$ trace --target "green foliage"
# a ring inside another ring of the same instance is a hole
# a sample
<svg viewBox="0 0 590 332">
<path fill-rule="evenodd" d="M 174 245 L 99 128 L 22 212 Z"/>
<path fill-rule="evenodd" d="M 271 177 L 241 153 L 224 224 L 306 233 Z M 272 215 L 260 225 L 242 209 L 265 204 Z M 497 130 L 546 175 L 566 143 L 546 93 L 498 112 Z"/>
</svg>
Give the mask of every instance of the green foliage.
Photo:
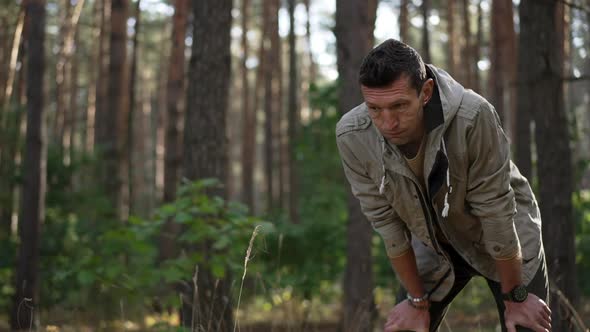
<svg viewBox="0 0 590 332">
<path fill-rule="evenodd" d="M 574 212 L 574 217 L 576 221 L 576 260 L 578 275 L 578 280 L 583 294 L 588 295 L 590 294 L 590 190 L 582 190 L 575 193 L 573 198 Z"/>
<path fill-rule="evenodd" d="M 164 307 L 174 308 L 179 306 L 178 295 L 164 287 L 185 280 L 191 281 L 196 266 L 211 271 L 214 276 L 219 278 L 229 275 L 240 275 L 248 242 L 256 225 L 262 225 L 262 233 L 269 232 L 274 229 L 271 224 L 249 216 L 245 207 L 208 194 L 209 189 L 219 185 L 218 181 L 209 179 L 184 183 L 179 187 L 176 200 L 157 209 L 151 218 L 144 219 L 133 216 L 124 222 L 111 219 L 113 213 L 106 196 L 99 190 L 100 186 L 89 177 L 75 177 L 71 174 L 84 174 L 99 163 L 89 157 L 80 157 L 67 166 L 63 164 L 59 150 L 50 148 L 48 155 L 48 186 L 46 219 L 42 227 L 41 262 L 41 307 L 48 309 L 58 307 L 73 312 L 84 310 L 97 313 L 101 319 L 120 317 L 122 305 L 128 317 L 145 313 L 157 297 Z M 179 224 L 182 231 L 175 241 L 181 251 L 179 257 L 159 261 L 159 239 L 166 221 Z M 0 265 L 0 281 L 10 277 L 9 270 Z M 85 185 L 73 185 L 77 181 L 85 181 Z M 6 293 L 13 291 L 5 287 L 0 292 Z M 3 249 L 12 249 L 3 243 Z M 0 306 L 9 305 L 0 300 Z M 11 251 L 2 250 L 2 255 Z"/>
<path fill-rule="evenodd" d="M 334 129 L 339 116 L 336 111 L 337 95 L 336 85 L 332 84 L 321 88 L 312 85 L 311 93 L 312 97 L 311 101 L 313 110 L 309 122 L 300 128 L 296 148 L 296 163 L 299 179 L 299 200 L 300 224 L 292 224 L 288 218 L 280 215 L 276 218 L 276 232 L 267 236 L 264 247 L 258 250 L 266 253 L 260 257 L 264 272 L 264 281 L 269 288 L 280 289 L 293 288 L 295 296 L 309 298 L 313 294 L 318 294 L 324 283 L 328 281 L 332 283 L 340 277 L 344 268 L 347 212 L 344 178 L 335 142 Z"/>
<path fill-rule="evenodd" d="M 22 182 L 20 169 L 17 167 L 14 156 L 21 153 L 24 141 L 20 132 L 20 126 L 23 116 L 25 110 L 14 103 L 10 103 L 7 108 L 0 106 L 0 152 L 0 310 L 5 310 L 11 305 L 12 297 L 15 291 L 13 282 L 15 274 L 17 242 L 11 236 L 7 226 L 11 225 L 11 208 L 14 204 L 13 188 Z"/>
</svg>

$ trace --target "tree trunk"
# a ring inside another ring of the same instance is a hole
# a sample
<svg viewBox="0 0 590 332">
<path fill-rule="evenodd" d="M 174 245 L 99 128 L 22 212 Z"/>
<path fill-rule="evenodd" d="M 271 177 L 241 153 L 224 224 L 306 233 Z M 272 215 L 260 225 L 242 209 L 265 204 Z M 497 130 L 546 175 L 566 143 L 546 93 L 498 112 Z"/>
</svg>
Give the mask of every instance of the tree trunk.
<svg viewBox="0 0 590 332">
<path fill-rule="evenodd" d="M 88 103 L 85 120 L 86 120 L 83 140 L 83 150 L 87 153 L 92 153 L 94 149 L 96 111 L 98 99 L 97 96 L 98 79 L 102 64 L 100 53 L 101 53 L 101 44 L 102 40 L 101 25 L 101 18 L 105 14 L 100 2 L 94 2 L 93 7 L 94 16 L 93 18 L 92 35 L 97 42 L 93 43 L 91 59 L 87 65 L 87 69 L 89 74 L 88 87 Z"/>
<path fill-rule="evenodd" d="M 108 88 L 108 105 L 105 118 L 111 133 L 106 136 L 103 143 L 105 170 L 104 179 L 107 195 L 111 198 L 112 207 L 115 208 L 117 219 L 126 220 L 128 212 L 127 167 L 128 169 L 127 136 L 129 103 L 128 95 L 127 50 L 127 25 L 129 0 L 112 0 L 111 9 L 110 54 Z"/>
<path fill-rule="evenodd" d="M 410 0 L 401 0 L 400 7 L 399 22 L 400 36 L 400 40 L 406 44 L 410 43 L 409 36 L 409 29 L 410 25 L 409 18 L 409 12 L 408 8 Z"/>
<path fill-rule="evenodd" d="M 177 185 L 180 179 L 180 168 L 182 159 L 181 115 L 184 108 L 183 96 L 185 89 L 185 42 L 189 4 L 189 0 L 176 0 L 172 30 L 172 42 L 169 62 L 166 100 L 167 114 L 165 142 L 164 189 L 164 203 L 172 202 L 176 197 Z M 177 223 L 169 219 L 164 226 L 160 239 L 160 258 L 165 259 L 176 257 L 176 236 L 180 230 Z"/>
<path fill-rule="evenodd" d="M 242 0 L 242 7 L 241 11 L 242 19 L 241 23 L 242 29 L 241 43 L 243 52 L 241 61 L 243 118 L 242 125 L 242 140 L 241 144 L 242 150 L 242 191 L 243 201 L 249 208 L 252 213 L 254 210 L 254 174 L 255 148 L 256 110 L 252 108 L 250 96 L 250 86 L 248 76 L 247 62 L 249 54 L 249 47 L 247 38 L 250 7 L 250 0 Z"/>
<path fill-rule="evenodd" d="M 194 23 L 192 53 L 190 61 L 189 78 L 186 108 L 185 128 L 192 128 L 184 131 L 184 176 L 190 180 L 206 178 L 216 178 L 224 181 L 227 177 L 227 162 L 226 115 L 228 107 L 228 90 L 230 86 L 230 71 L 231 67 L 230 40 L 232 0 L 193 0 Z M 202 324 L 198 323 L 192 328 L 207 328 L 208 320 L 220 325 L 213 331 L 229 331 L 233 328 L 231 307 L 224 303 L 231 303 L 229 291 L 229 276 L 222 280 L 216 292 L 201 291 L 214 289 L 214 280 L 212 274 L 201 266 L 198 278 L 199 302 L 195 309 L 197 321 L 202 317 Z M 191 326 L 192 310 L 192 292 L 184 297 L 182 320 L 183 326 Z M 226 198 L 228 194 L 224 188 L 216 188 L 208 192 Z M 203 246 L 203 257 L 208 257 L 208 246 Z"/>
<path fill-rule="evenodd" d="M 516 145 L 515 162 L 521 173 L 523 175 L 532 182 L 533 178 L 531 127 L 532 115 L 536 110 L 531 103 L 534 91 L 525 78 L 533 76 L 530 59 L 542 50 L 537 49 L 536 41 L 539 37 L 534 35 L 538 32 L 539 27 L 535 28 L 535 20 L 531 11 L 533 7 L 528 3 L 524 4 L 519 4 L 520 32 L 518 38 L 518 54 L 517 75 L 518 79 L 517 86 L 518 95 L 517 102 L 517 106 L 518 112 L 516 122 Z"/>
<path fill-rule="evenodd" d="M 7 83 L 7 70 L 9 67 L 9 57 L 8 53 L 10 52 L 11 46 L 9 45 L 10 41 L 9 37 L 11 28 L 8 23 L 8 19 L 6 14 L 2 13 L 0 16 L 0 105 L 4 105 L 4 94 Z M 0 120 L 2 116 L 2 109 L 0 109 Z"/>
<path fill-rule="evenodd" d="M 491 33 L 491 63 L 489 85 L 491 101 L 502 119 L 503 125 L 512 141 L 516 141 L 514 124 L 517 98 L 515 89 L 516 71 L 516 64 L 514 60 L 517 56 L 516 43 L 516 34 L 514 28 L 512 0 L 494 0 L 492 4 Z"/>
<path fill-rule="evenodd" d="M 557 27 L 564 22 L 560 16 L 560 22 L 556 22 L 557 1 L 523 0 L 520 5 L 521 41 L 519 48 L 524 61 L 519 84 L 520 91 L 527 94 L 518 93 L 528 104 L 520 103 L 535 118 L 535 137 L 537 142 L 540 207 L 543 220 L 543 232 L 549 274 L 552 285 L 560 289 L 571 302 L 576 303 L 578 298 L 575 258 L 574 229 L 574 222 L 572 218 L 572 181 L 571 174 L 573 174 L 567 118 L 564 110 L 562 78 L 563 61 L 560 57 L 563 46 L 557 33 Z M 569 315 L 564 314 L 563 307 L 556 298 L 551 304 L 552 310 L 552 326 L 554 331 L 573 331 L 566 321 Z"/>
<path fill-rule="evenodd" d="M 361 211 L 359 202 L 352 194 L 347 183 L 349 218 L 347 232 L 347 261 L 344 282 L 344 306 L 340 323 L 342 331 L 372 331 L 372 322 L 375 313 L 374 302 L 372 292 L 373 288 L 371 246 L 372 230 Z M 368 41 L 366 36 L 374 29 L 374 22 L 369 19 L 375 15 L 369 12 L 369 8 L 376 8 L 376 6 L 371 6 L 364 0 L 336 0 L 336 25 L 335 32 L 337 39 L 338 70 L 341 84 L 339 102 L 339 109 L 342 115 L 363 101 L 358 84 L 357 74 L 364 56 L 368 53 L 372 45 L 372 40 Z"/>
<path fill-rule="evenodd" d="M 423 21 L 422 40 L 422 53 L 421 55 L 425 63 L 431 63 L 430 41 L 428 20 L 430 15 L 430 0 L 423 0 L 422 3 L 421 9 Z"/>
<path fill-rule="evenodd" d="M 253 145 L 254 156 L 257 150 L 262 150 L 266 148 L 266 144 L 262 142 L 263 147 L 260 149 L 257 148 L 256 139 L 256 133 L 259 129 L 259 125 L 258 116 L 259 112 L 265 114 L 266 102 L 265 90 L 266 86 L 266 68 L 268 65 L 266 56 L 266 41 L 268 33 L 268 9 L 265 1 L 262 10 L 262 18 L 260 43 L 258 50 L 258 66 L 256 70 L 256 78 L 253 107 L 252 132 L 249 140 Z M 256 214 L 263 208 L 259 205 L 256 205 L 256 199 L 254 199 L 252 209 L 252 211 Z M 254 198 L 256 197 L 258 191 L 254 190 L 252 192 Z M 254 173 L 255 168 L 254 159 L 252 167 Z M 266 121 L 264 124 L 265 136 L 266 134 Z M 264 169 L 266 172 L 266 160 L 265 158 Z"/>
<path fill-rule="evenodd" d="M 265 59 L 266 59 L 264 75 L 264 91 L 265 137 L 264 143 L 265 147 L 265 167 L 267 199 L 267 212 L 271 212 L 275 206 L 274 197 L 274 185 L 273 158 L 273 117 L 273 70 L 275 67 L 274 53 L 272 52 L 270 42 L 273 38 L 271 37 L 273 24 L 271 15 L 273 15 L 274 1 L 264 1 L 263 9 L 265 36 Z"/>
<path fill-rule="evenodd" d="M 45 0 L 27 0 L 23 5 L 30 20 L 30 30 L 27 37 L 28 43 L 27 114 L 26 147 L 23 166 L 23 185 L 21 205 L 21 221 L 19 228 L 20 244 L 17 265 L 15 291 L 11 320 L 11 329 L 16 330 L 23 330 L 36 329 L 38 324 L 38 314 L 35 318 L 35 311 L 39 302 L 39 254 L 41 225 L 44 217 L 44 204 L 46 177 L 46 151 L 43 120 L 43 78 L 45 66 L 44 54 L 45 24 Z"/>
<path fill-rule="evenodd" d="M 474 89 L 475 73 L 476 67 L 472 64 L 475 60 L 473 54 L 473 40 L 471 32 L 470 21 L 470 15 L 469 11 L 470 1 L 468 0 L 463 0 L 462 3 L 463 34 L 463 41 L 464 39 L 462 50 L 462 60 L 463 64 L 462 66 L 464 74 L 464 80 L 463 84 L 468 88 Z"/>
<path fill-rule="evenodd" d="M 298 193 L 297 172 L 297 166 L 295 150 L 297 137 L 298 117 L 298 88 L 299 86 L 297 72 L 297 55 L 295 29 L 295 0 L 288 0 L 288 8 L 290 21 L 289 42 L 289 104 L 288 133 L 289 183 L 289 215 L 292 223 L 299 223 L 298 205 L 298 201 L 297 197 Z"/>
<path fill-rule="evenodd" d="M 457 8 L 456 0 L 447 0 L 447 24 L 448 46 L 448 63 L 450 74 L 454 76 L 458 81 L 464 84 L 462 77 L 460 74 L 459 63 L 459 44 L 454 13 L 456 12 Z"/>
<path fill-rule="evenodd" d="M 307 15 L 306 20 L 306 36 L 308 52 L 309 60 L 309 75 L 308 79 L 311 85 L 316 82 L 317 72 L 317 68 L 313 57 L 313 53 L 311 47 L 311 36 L 310 17 L 311 13 L 310 4 L 310 0 L 303 0 L 304 6 L 305 6 Z"/>
<path fill-rule="evenodd" d="M 15 195 L 14 190 L 17 183 L 16 177 L 17 169 L 16 156 L 20 146 L 20 131 L 22 115 L 21 107 L 10 108 L 10 101 L 17 72 L 16 65 L 19 60 L 22 62 L 24 53 L 24 45 L 28 40 L 22 40 L 25 23 L 25 9 L 22 5 L 15 30 L 9 59 L 8 60 L 8 76 L 6 84 L 6 89 L 5 100 L 0 106 L 0 137 L 0 173 L 2 176 L 0 179 L 0 238 L 8 239 L 11 233 L 11 226 Z M 20 70 L 21 74 L 24 70 L 24 63 Z M 17 98 L 17 104 L 21 101 Z"/>
<path fill-rule="evenodd" d="M 99 49 L 97 65 L 96 94 L 96 105 L 94 139 L 95 146 L 102 157 L 105 153 L 106 147 L 113 127 L 109 127 L 109 119 L 110 114 L 107 110 L 107 84 L 109 77 L 109 58 L 110 40 L 108 37 L 110 33 L 111 7 L 111 0 L 103 0 L 101 8 L 100 23 L 100 31 L 98 39 Z"/>
<path fill-rule="evenodd" d="M 131 58 L 129 83 L 129 92 L 127 137 L 128 151 L 127 149 L 129 164 L 127 177 L 129 180 L 128 186 L 129 198 L 129 208 L 130 214 L 145 216 L 146 209 L 142 204 L 142 196 L 145 190 L 145 184 L 143 176 L 146 172 L 144 158 L 145 154 L 144 135 L 145 128 L 142 124 L 143 116 L 141 112 L 137 112 L 137 67 L 139 52 L 139 35 L 141 27 L 141 0 L 137 0 L 135 8 L 135 22 Z"/>
<path fill-rule="evenodd" d="M 482 90 L 481 77 L 479 69 L 479 62 L 481 58 L 481 50 L 483 43 L 483 14 L 481 0 L 477 1 L 477 23 L 476 40 L 473 46 L 473 54 L 474 60 L 473 64 L 474 78 L 474 90 L 480 94 L 484 95 Z"/>
<path fill-rule="evenodd" d="M 270 40 L 270 45 L 269 54 L 272 59 L 272 71 L 271 102 L 272 136 L 271 140 L 272 146 L 272 166 L 275 171 L 273 174 L 274 178 L 273 181 L 276 185 L 273 189 L 273 199 L 274 203 L 273 208 L 279 210 L 284 208 L 284 195 L 285 191 L 284 170 L 284 135 L 283 124 L 284 120 L 283 95 L 282 45 L 282 42 L 279 33 L 279 11 L 281 4 L 281 0 L 271 0 L 271 10 L 269 18 Z"/>
<path fill-rule="evenodd" d="M 64 149 L 64 164 L 69 165 L 71 164 L 75 157 L 75 152 L 78 147 L 75 143 L 77 135 L 76 129 L 77 129 L 78 120 L 82 118 L 79 114 L 78 96 L 79 90 L 79 67 L 78 58 L 76 53 L 72 53 L 69 61 L 70 81 L 68 106 L 69 111 L 66 115 L 65 119 L 64 134 L 64 139 L 63 143 Z M 78 44 L 78 35 L 77 28 L 74 26 L 75 31 L 73 32 L 72 41 L 74 45 Z M 83 2 L 78 0 L 78 4 Z M 77 46 L 79 51 L 81 47 Z"/>
<path fill-rule="evenodd" d="M 0 106 L 3 106 L 3 110 L 0 112 L 6 112 L 7 106 L 9 105 L 12 94 L 14 87 L 13 87 L 16 75 L 17 69 L 17 60 L 19 56 L 19 51 L 21 43 L 22 34 L 24 26 L 25 16 L 25 11 L 21 9 L 18 19 L 16 27 L 14 34 L 10 55 L 9 62 L 9 66 L 5 85 L 0 93 Z M 0 113 L 0 126 L 2 123 L 1 121 L 2 117 L 2 113 Z"/>
<path fill-rule="evenodd" d="M 77 108 L 78 86 L 78 64 L 75 52 L 77 41 L 79 25 L 79 21 L 85 0 L 78 0 L 69 18 L 69 29 L 65 38 L 64 49 L 65 61 L 66 67 L 65 72 L 68 78 L 66 87 L 68 99 L 66 101 L 69 105 L 64 109 L 68 111 L 64 115 L 63 134 L 63 138 L 62 142 L 64 158 L 64 163 L 68 166 L 73 158 L 74 140 L 78 107 Z"/>
<path fill-rule="evenodd" d="M 72 10 L 72 7 L 69 0 L 62 0 L 60 3 L 59 20 L 61 24 L 58 37 L 59 41 L 59 51 L 57 55 L 55 82 L 55 91 L 56 103 L 55 116 L 53 124 L 53 129 L 50 137 L 57 143 L 63 153 L 63 145 L 65 118 L 68 111 L 69 89 L 68 91 L 70 77 L 69 68 L 69 58 L 66 49 L 66 43 L 72 27 L 70 18 Z"/>
</svg>

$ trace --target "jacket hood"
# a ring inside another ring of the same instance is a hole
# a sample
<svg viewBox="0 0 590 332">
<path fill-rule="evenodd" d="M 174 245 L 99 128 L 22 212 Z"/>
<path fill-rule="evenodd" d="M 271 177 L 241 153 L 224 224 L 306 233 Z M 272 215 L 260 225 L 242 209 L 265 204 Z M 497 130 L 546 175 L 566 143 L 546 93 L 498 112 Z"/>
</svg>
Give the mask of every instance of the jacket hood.
<svg viewBox="0 0 590 332">
<path fill-rule="evenodd" d="M 462 100 L 465 89 L 462 85 L 455 80 L 445 71 L 432 65 L 426 65 L 427 76 L 435 80 L 435 87 L 432 98 L 425 107 L 425 123 L 427 132 L 429 133 L 443 124 L 443 133 L 456 115 Z"/>
</svg>

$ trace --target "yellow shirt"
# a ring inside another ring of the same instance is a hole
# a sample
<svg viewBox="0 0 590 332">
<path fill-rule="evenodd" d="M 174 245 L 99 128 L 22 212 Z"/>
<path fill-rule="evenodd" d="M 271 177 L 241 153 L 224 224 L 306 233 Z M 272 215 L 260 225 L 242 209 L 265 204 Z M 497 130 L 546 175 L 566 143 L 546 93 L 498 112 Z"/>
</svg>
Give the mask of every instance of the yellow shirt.
<svg viewBox="0 0 590 332">
<path fill-rule="evenodd" d="M 423 168 L 425 152 L 424 145 L 426 140 L 423 136 L 418 152 L 414 158 L 409 159 L 404 156 L 405 159 L 409 167 L 418 179 L 423 191 L 425 191 L 425 185 Z"/>
</svg>

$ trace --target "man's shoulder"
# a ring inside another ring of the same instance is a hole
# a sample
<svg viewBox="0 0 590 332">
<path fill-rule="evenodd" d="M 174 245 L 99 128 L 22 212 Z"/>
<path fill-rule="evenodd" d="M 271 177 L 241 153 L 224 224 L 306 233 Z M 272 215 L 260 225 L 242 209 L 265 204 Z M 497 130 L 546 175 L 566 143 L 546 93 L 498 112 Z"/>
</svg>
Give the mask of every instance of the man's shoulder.
<svg viewBox="0 0 590 332">
<path fill-rule="evenodd" d="M 336 136 L 339 137 L 347 133 L 363 130 L 365 130 L 370 126 L 371 122 L 366 105 L 364 103 L 359 105 L 343 115 L 336 125 Z"/>
<path fill-rule="evenodd" d="M 490 111 L 494 112 L 493 110 L 493 106 L 482 96 L 470 89 L 466 89 L 463 96 L 460 106 L 457 113 L 457 116 L 466 120 L 472 122 L 477 118 L 480 113 Z"/>
</svg>

